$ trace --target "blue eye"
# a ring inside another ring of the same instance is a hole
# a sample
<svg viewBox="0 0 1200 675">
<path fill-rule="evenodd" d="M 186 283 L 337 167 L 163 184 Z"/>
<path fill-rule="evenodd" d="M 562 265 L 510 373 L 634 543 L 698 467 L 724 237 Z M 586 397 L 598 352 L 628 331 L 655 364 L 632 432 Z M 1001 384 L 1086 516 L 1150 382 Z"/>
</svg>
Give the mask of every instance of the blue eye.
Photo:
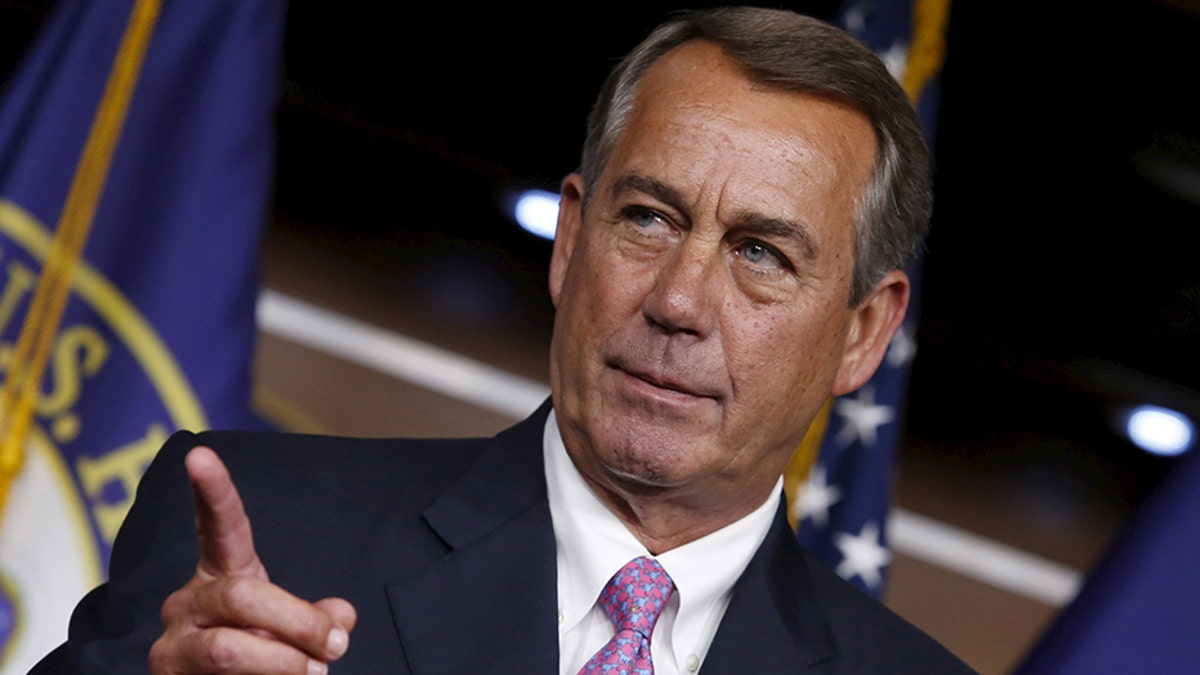
<svg viewBox="0 0 1200 675">
<path fill-rule="evenodd" d="M 785 259 L 772 247 L 757 241 L 747 241 L 740 246 L 739 251 L 742 258 L 751 263 L 757 266 L 774 268 L 779 267 L 788 267 Z"/>
<path fill-rule="evenodd" d="M 631 208 L 627 210 L 626 215 L 634 224 L 643 229 L 648 229 L 656 225 L 665 223 L 665 219 L 659 214 L 653 210 L 642 208 Z"/>
<path fill-rule="evenodd" d="M 751 243 L 744 248 L 744 256 L 748 261 L 758 263 L 770 255 L 769 250 L 761 244 Z"/>
</svg>

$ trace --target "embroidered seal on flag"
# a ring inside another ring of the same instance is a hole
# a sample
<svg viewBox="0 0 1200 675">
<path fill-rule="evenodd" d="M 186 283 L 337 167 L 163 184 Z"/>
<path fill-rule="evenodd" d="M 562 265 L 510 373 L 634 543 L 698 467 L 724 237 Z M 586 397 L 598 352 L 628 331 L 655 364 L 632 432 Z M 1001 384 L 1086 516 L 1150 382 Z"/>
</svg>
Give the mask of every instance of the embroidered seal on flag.
<svg viewBox="0 0 1200 675">
<path fill-rule="evenodd" d="M 25 442 L 23 466 L 11 488 L 0 523 L 0 673 L 22 672 L 64 639 L 69 611 L 84 594 L 104 579 L 110 547 L 134 496 L 137 480 L 172 429 L 208 427 L 204 412 L 178 364 L 150 324 L 107 278 L 81 260 L 74 268 L 69 299 L 53 341 L 46 372 L 34 409 L 34 422 Z M 0 200 L 0 367 L 0 373 L 8 374 L 18 333 L 51 242 L 51 232 L 33 216 L 11 201 Z"/>
</svg>

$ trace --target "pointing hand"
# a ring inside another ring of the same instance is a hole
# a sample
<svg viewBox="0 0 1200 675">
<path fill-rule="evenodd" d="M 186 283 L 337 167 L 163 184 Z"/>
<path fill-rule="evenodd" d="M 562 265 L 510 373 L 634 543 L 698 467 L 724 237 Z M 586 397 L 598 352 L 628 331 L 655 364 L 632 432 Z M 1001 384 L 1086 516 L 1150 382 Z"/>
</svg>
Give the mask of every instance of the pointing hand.
<svg viewBox="0 0 1200 675">
<path fill-rule="evenodd" d="M 255 550 L 250 523 L 239 495 L 225 466 L 210 448 L 201 446 L 191 449 L 185 460 L 196 507 L 196 519 L 201 555 L 194 578 L 166 599 L 161 610 L 165 631 L 150 650 L 151 672 L 157 675 L 200 673 L 320 674 L 328 671 L 328 663 L 345 654 L 357 615 L 352 605 L 341 598 L 329 598 L 310 603 L 271 583 Z"/>
</svg>

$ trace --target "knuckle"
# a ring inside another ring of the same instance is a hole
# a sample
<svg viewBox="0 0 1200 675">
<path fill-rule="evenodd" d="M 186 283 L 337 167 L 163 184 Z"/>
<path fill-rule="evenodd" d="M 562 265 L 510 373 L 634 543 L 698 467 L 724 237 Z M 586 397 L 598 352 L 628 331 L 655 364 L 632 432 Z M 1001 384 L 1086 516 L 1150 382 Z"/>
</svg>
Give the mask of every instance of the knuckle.
<svg viewBox="0 0 1200 675">
<path fill-rule="evenodd" d="M 148 660 L 152 674 L 167 673 L 172 659 L 173 650 L 172 645 L 165 634 L 153 643 L 149 651 Z"/>
<path fill-rule="evenodd" d="M 234 629 L 216 628 L 205 631 L 201 640 L 200 656 L 202 661 L 218 672 L 227 672 L 237 663 L 238 652 L 235 640 Z"/>
<path fill-rule="evenodd" d="M 160 613 L 163 624 L 167 625 L 173 621 L 178 617 L 186 613 L 187 608 L 191 603 L 191 596 L 186 587 L 175 591 L 168 596 L 162 605 Z"/>
<path fill-rule="evenodd" d="M 244 616 L 253 609 L 256 603 L 256 585 L 252 579 L 244 577 L 226 577 L 221 581 L 220 592 L 221 604 L 235 616 Z"/>
</svg>

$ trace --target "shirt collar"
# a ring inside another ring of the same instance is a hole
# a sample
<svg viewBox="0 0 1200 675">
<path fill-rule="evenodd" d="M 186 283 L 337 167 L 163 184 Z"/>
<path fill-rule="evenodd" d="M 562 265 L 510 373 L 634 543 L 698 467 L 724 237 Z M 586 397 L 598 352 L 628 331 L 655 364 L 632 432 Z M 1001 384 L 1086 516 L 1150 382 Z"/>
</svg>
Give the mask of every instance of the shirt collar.
<svg viewBox="0 0 1200 675">
<path fill-rule="evenodd" d="M 600 500 L 585 482 L 567 453 L 552 411 L 546 421 L 543 447 L 550 508 L 557 546 L 558 584 L 561 630 L 569 629 L 589 612 L 604 586 L 615 572 L 632 559 L 642 555 L 656 558 L 675 582 L 679 600 L 679 615 L 673 632 L 676 644 L 693 644 L 692 636 L 715 630 L 711 617 L 718 621 L 726 606 L 733 586 L 768 533 L 774 520 L 782 478 L 765 502 L 748 515 L 708 535 L 656 557 L 652 556 L 616 516 Z"/>
</svg>

